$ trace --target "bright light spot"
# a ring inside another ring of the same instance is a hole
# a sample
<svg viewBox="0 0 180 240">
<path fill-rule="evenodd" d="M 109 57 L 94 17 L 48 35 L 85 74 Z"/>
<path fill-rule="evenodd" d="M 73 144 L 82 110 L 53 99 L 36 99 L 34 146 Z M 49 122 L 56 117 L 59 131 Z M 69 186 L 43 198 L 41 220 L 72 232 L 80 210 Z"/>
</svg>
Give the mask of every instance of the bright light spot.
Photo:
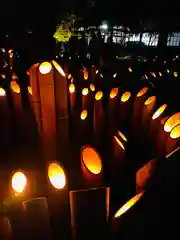
<svg viewBox="0 0 180 240">
<path fill-rule="evenodd" d="M 167 120 L 164 125 L 164 131 L 167 132 L 171 132 L 172 129 L 176 126 L 180 124 L 180 112 L 177 113 L 173 115 L 169 118 Z"/>
<path fill-rule="evenodd" d="M 4 89 L 0 87 L 0 96 L 6 96 L 6 93 Z"/>
<path fill-rule="evenodd" d="M 31 96 L 32 94 L 32 87 L 30 86 L 28 86 L 28 91 Z"/>
<path fill-rule="evenodd" d="M 14 92 L 19 94 L 20 92 L 20 88 L 18 84 L 14 81 L 11 81 L 11 90 Z"/>
<path fill-rule="evenodd" d="M 72 78 L 72 75 L 70 74 L 69 73 L 67 78 L 70 79 Z"/>
<path fill-rule="evenodd" d="M 176 72 L 173 73 L 174 77 L 178 77 L 178 73 Z"/>
<path fill-rule="evenodd" d="M 42 74 L 46 74 L 50 72 L 52 68 L 52 67 L 51 63 L 47 62 L 44 62 L 40 64 L 39 69 L 40 73 Z"/>
<path fill-rule="evenodd" d="M 151 75 L 155 78 L 156 78 L 156 74 L 153 72 L 151 72 Z"/>
<path fill-rule="evenodd" d="M 114 217 L 117 218 L 121 216 L 123 214 L 129 209 L 138 201 L 140 201 L 138 200 L 142 197 L 143 193 L 141 193 L 137 195 L 132 198 L 121 207 L 116 213 Z"/>
<path fill-rule="evenodd" d="M 125 148 L 122 142 L 115 136 L 114 137 L 114 138 L 118 145 L 124 150 L 125 150 Z"/>
<path fill-rule="evenodd" d="M 152 119 L 154 120 L 158 118 L 165 110 L 167 108 L 167 104 L 163 104 L 160 108 L 158 108 L 156 112 L 153 114 Z"/>
<path fill-rule="evenodd" d="M 1 76 L 2 79 L 5 79 L 6 77 L 5 73 L 4 75 L 3 73 Z"/>
<path fill-rule="evenodd" d="M 148 90 L 148 89 L 149 88 L 145 87 L 139 91 L 137 95 L 137 97 L 140 97 L 146 94 Z"/>
<path fill-rule="evenodd" d="M 108 29 L 108 24 L 105 22 L 104 21 L 100 27 L 101 29 L 106 30 Z"/>
<path fill-rule="evenodd" d="M 103 92 L 102 91 L 98 91 L 95 95 L 95 100 L 99 100 L 102 99 L 103 95 Z"/>
<path fill-rule="evenodd" d="M 110 93 L 110 97 L 111 99 L 115 98 L 118 94 L 118 88 L 113 88 Z"/>
<path fill-rule="evenodd" d="M 52 62 L 57 71 L 59 71 L 60 74 L 65 77 L 66 75 L 62 68 L 61 67 L 56 61 L 52 60 Z"/>
<path fill-rule="evenodd" d="M 160 78 L 162 75 L 162 73 L 160 71 L 159 74 Z"/>
<path fill-rule="evenodd" d="M 128 70 L 130 72 L 132 72 L 133 71 L 131 67 L 129 67 Z"/>
<path fill-rule="evenodd" d="M 84 70 L 84 80 L 87 80 L 88 78 L 88 71 L 86 70 Z"/>
<path fill-rule="evenodd" d="M 75 86 L 72 82 L 69 86 L 69 91 L 70 93 L 74 93 L 75 91 Z"/>
<path fill-rule="evenodd" d="M 95 87 L 94 84 L 90 84 L 90 89 L 93 93 L 95 91 Z"/>
<path fill-rule="evenodd" d="M 102 162 L 100 156 L 98 154 L 93 148 L 89 147 L 84 147 L 82 151 L 82 159 L 83 163 L 88 170 L 92 173 L 97 175 L 98 174 L 102 171 Z"/>
<path fill-rule="evenodd" d="M 89 92 L 88 88 L 84 88 L 82 91 L 82 95 L 86 96 L 86 94 L 87 96 Z"/>
<path fill-rule="evenodd" d="M 167 69 L 167 73 L 170 73 L 170 71 L 171 70 Z"/>
<path fill-rule="evenodd" d="M 113 76 L 113 78 L 116 78 L 117 74 L 116 72 Z"/>
<path fill-rule="evenodd" d="M 144 105 L 148 105 L 155 101 L 156 99 L 156 97 L 154 96 L 149 97 L 145 102 Z"/>
<path fill-rule="evenodd" d="M 5 49 L 4 48 L 0 49 L 3 51 L 1 52 L 5 52 Z"/>
<path fill-rule="evenodd" d="M 128 141 L 124 134 L 122 132 L 118 131 L 118 135 L 126 142 Z"/>
<path fill-rule="evenodd" d="M 127 102 L 131 96 L 131 93 L 130 92 L 126 92 L 122 95 L 121 100 L 121 102 Z"/>
<path fill-rule="evenodd" d="M 145 73 L 144 77 L 147 79 L 148 79 L 148 77 Z"/>
<path fill-rule="evenodd" d="M 86 119 L 88 114 L 87 110 L 84 110 L 82 111 L 80 116 L 81 120 L 85 120 Z"/>
<path fill-rule="evenodd" d="M 96 70 L 96 74 L 100 73 L 99 72 L 99 70 Z"/>
<path fill-rule="evenodd" d="M 180 137 L 180 125 L 178 125 L 174 128 L 173 128 L 170 134 L 170 136 L 172 139 L 176 139 Z"/>
<path fill-rule="evenodd" d="M 17 172 L 13 175 L 12 180 L 12 187 L 14 191 L 18 193 L 22 193 L 24 190 L 26 186 L 27 182 L 27 180 L 25 176 L 22 172 Z"/>
<path fill-rule="evenodd" d="M 64 171 L 60 165 L 56 163 L 51 163 L 48 168 L 48 174 L 49 180 L 53 186 L 57 189 L 61 189 L 64 188 L 64 187 L 66 183 L 66 177 Z"/>
</svg>

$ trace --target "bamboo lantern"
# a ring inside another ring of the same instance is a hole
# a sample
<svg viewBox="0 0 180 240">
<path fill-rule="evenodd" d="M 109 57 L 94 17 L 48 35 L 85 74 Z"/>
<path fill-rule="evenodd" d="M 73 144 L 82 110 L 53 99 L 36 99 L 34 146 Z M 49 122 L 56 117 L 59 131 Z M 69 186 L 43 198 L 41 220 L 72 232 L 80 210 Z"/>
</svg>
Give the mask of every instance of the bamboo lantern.
<svg viewBox="0 0 180 240">
<path fill-rule="evenodd" d="M 89 187 L 98 187 L 101 185 L 102 179 L 102 161 L 100 156 L 94 148 L 93 149 L 90 145 L 86 145 L 81 148 L 80 156 L 81 154 L 81 168 L 83 176 L 85 180 L 85 185 L 87 185 Z"/>
<path fill-rule="evenodd" d="M 89 103 L 89 92 L 88 88 L 83 88 L 82 93 L 82 108 L 85 109 L 83 108 L 88 108 L 89 106 L 88 107 Z"/>
<path fill-rule="evenodd" d="M 73 116 L 74 115 L 76 100 L 76 88 L 74 84 L 72 82 L 69 86 L 69 95 L 70 101 L 71 115 Z"/>
<path fill-rule="evenodd" d="M 49 163 L 47 167 L 48 181 L 48 196 L 47 198 L 50 215 L 50 218 L 54 235 L 54 237 L 60 236 L 64 239 L 69 239 L 71 238 L 70 233 L 70 209 L 69 200 L 68 189 L 67 176 L 64 169 L 58 162 L 54 161 Z"/>
<path fill-rule="evenodd" d="M 39 134 L 43 133 L 42 132 L 42 128 L 41 113 L 41 104 L 39 88 L 38 75 L 38 71 L 39 63 L 35 64 L 30 68 L 30 85 L 32 89 L 32 105 L 36 119 Z"/>
<path fill-rule="evenodd" d="M 178 143 L 180 138 L 180 125 L 177 125 L 177 126 L 173 128 L 168 139 L 166 146 L 166 152 L 168 153 L 172 152 Z"/>
<path fill-rule="evenodd" d="M 94 84 L 90 84 L 90 86 L 89 86 L 91 91 L 94 92 L 95 92 L 95 85 Z"/>
<path fill-rule="evenodd" d="M 12 234 L 12 230 L 9 219 L 6 217 L 0 216 L 0 239 L 5 240 L 12 240 L 13 238 Z"/>
<path fill-rule="evenodd" d="M 20 118 L 20 114 L 22 111 L 22 104 L 21 99 L 20 88 L 18 84 L 17 85 L 16 81 L 11 81 L 11 85 L 10 85 L 12 93 L 13 101 L 15 109 L 17 112 L 17 113 L 19 116 Z"/>
<path fill-rule="evenodd" d="M 70 194 L 71 221 L 71 223 L 73 236 L 73 240 L 80 239 L 85 239 L 89 240 L 94 238 L 96 239 L 100 237 L 107 237 L 108 232 L 107 229 L 107 223 L 109 215 L 110 188 L 94 188 L 92 189 L 75 191 L 71 191 Z"/>
<path fill-rule="evenodd" d="M 164 126 L 164 131 L 168 133 L 170 133 L 173 128 L 179 124 L 180 124 L 180 112 L 179 112 L 177 113 L 176 113 L 169 118 L 168 119 L 165 123 Z"/>
<path fill-rule="evenodd" d="M 145 87 L 141 89 L 137 94 L 134 102 L 133 109 L 132 126 L 134 134 L 135 133 L 139 132 L 139 127 L 138 129 L 139 123 L 141 118 L 144 105 L 144 101 L 145 101 L 146 94 L 148 91 L 148 87 Z"/>
<path fill-rule="evenodd" d="M 40 197 L 38 198 L 34 198 L 23 202 L 24 211 L 26 215 L 28 227 L 28 234 L 30 239 L 36 238 L 35 239 L 39 238 L 44 239 L 52 239 L 51 234 L 50 222 L 49 217 L 49 212 L 47 203 L 47 199 L 44 197 Z"/>
<path fill-rule="evenodd" d="M 126 92 L 122 94 L 120 104 L 119 115 L 119 119 L 122 126 L 128 119 L 129 117 L 129 107 L 131 94 L 130 92 Z"/>
<path fill-rule="evenodd" d="M 178 77 L 178 73 L 177 72 L 173 72 L 174 77 L 177 78 Z"/>
<path fill-rule="evenodd" d="M 88 71 L 85 69 L 83 72 L 84 76 L 84 80 L 88 80 Z"/>
<path fill-rule="evenodd" d="M 104 125 L 104 115 L 102 101 L 103 95 L 102 91 L 98 91 L 95 95 L 94 103 L 93 120 L 93 130 L 95 137 L 99 139 L 99 138 L 102 134 Z"/>
<path fill-rule="evenodd" d="M 120 131 L 117 131 L 117 133 L 118 139 L 119 137 L 122 142 L 125 148 L 127 146 L 128 140 L 124 134 Z"/>
</svg>

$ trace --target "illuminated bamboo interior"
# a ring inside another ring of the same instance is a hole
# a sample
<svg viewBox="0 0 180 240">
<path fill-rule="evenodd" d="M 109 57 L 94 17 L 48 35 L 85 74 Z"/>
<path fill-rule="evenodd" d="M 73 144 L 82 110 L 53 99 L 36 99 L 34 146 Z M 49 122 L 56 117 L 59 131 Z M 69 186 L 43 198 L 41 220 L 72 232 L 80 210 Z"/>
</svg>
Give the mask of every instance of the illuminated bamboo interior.
<svg viewBox="0 0 180 240">
<path fill-rule="evenodd" d="M 110 97 L 111 99 L 115 98 L 118 94 L 118 88 L 113 88 L 110 93 Z"/>
<path fill-rule="evenodd" d="M 98 91 L 95 95 L 95 100 L 99 100 L 102 99 L 103 95 L 103 92 L 102 91 Z"/>
<path fill-rule="evenodd" d="M 81 120 L 85 120 L 86 119 L 88 114 L 87 110 L 84 110 L 82 111 L 80 116 Z"/>
<path fill-rule="evenodd" d="M 164 125 L 164 131 L 167 132 L 171 132 L 172 129 L 179 124 L 180 124 L 180 112 L 177 113 L 173 115 L 169 118 L 167 120 Z"/>
<path fill-rule="evenodd" d="M 174 77 L 178 77 L 178 73 L 176 72 L 173 73 Z"/>
<path fill-rule="evenodd" d="M 118 131 L 118 135 L 126 142 L 128 141 L 124 134 L 122 132 Z"/>
<path fill-rule="evenodd" d="M 84 80 L 87 80 L 88 78 L 88 71 L 86 70 L 84 70 Z"/>
<path fill-rule="evenodd" d="M 70 93 L 74 93 L 75 91 L 75 86 L 72 82 L 69 86 L 69 91 Z"/>
<path fill-rule="evenodd" d="M 149 105 L 155 101 L 156 101 L 156 96 L 152 96 L 150 97 L 145 101 L 144 105 L 147 105 L 145 106 Z"/>
<path fill-rule="evenodd" d="M 13 175 L 12 180 L 12 187 L 14 191 L 18 193 L 22 193 L 24 191 L 27 184 L 27 180 L 25 175 L 21 172 L 17 172 Z"/>
<path fill-rule="evenodd" d="M 133 206 L 135 205 L 137 201 L 140 201 L 138 200 L 142 197 L 143 193 L 144 192 L 140 193 L 132 198 L 127 202 L 116 212 L 114 217 L 117 218 L 119 217 L 126 212 Z"/>
<path fill-rule="evenodd" d="M 130 92 L 126 92 L 122 94 L 124 95 L 121 96 L 121 102 L 127 102 L 131 96 L 131 93 Z"/>
<path fill-rule="evenodd" d="M 144 88 L 140 90 L 137 94 L 137 97 L 140 97 L 146 94 L 148 90 L 148 87 L 144 87 Z"/>
<path fill-rule="evenodd" d="M 57 163 L 51 163 L 48 167 L 48 176 L 49 180 L 53 187 L 57 189 L 61 189 L 65 187 L 66 183 L 66 176 L 64 171 L 61 166 Z"/>
<path fill-rule="evenodd" d="M 30 86 L 28 86 L 28 92 L 31 96 L 32 94 L 32 87 Z"/>
<path fill-rule="evenodd" d="M 115 136 L 114 137 L 114 138 L 118 145 L 119 147 L 120 145 L 121 149 L 125 150 L 125 148 L 122 142 Z"/>
<path fill-rule="evenodd" d="M 70 74 L 69 73 L 67 78 L 70 79 L 72 78 L 72 75 Z"/>
<path fill-rule="evenodd" d="M 84 147 L 81 154 L 82 154 L 82 160 L 84 165 L 88 170 L 90 173 L 95 174 L 97 175 L 101 173 L 102 169 L 102 161 L 99 155 L 92 147 L 88 146 L 86 147 Z"/>
<path fill-rule="evenodd" d="M 6 75 L 5 74 L 1 74 L 1 78 L 4 79 L 6 78 Z"/>
<path fill-rule="evenodd" d="M 61 67 L 56 61 L 52 60 L 52 62 L 57 71 L 63 76 L 65 77 L 66 75 L 62 68 Z"/>
<path fill-rule="evenodd" d="M 16 81 L 11 81 L 11 85 L 10 86 L 12 91 L 19 94 L 20 92 L 20 88 L 18 84 L 17 85 Z"/>
<path fill-rule="evenodd" d="M 130 72 L 132 72 L 133 71 L 131 67 L 129 67 L 128 70 Z"/>
<path fill-rule="evenodd" d="M 82 91 L 82 95 L 84 96 L 88 95 L 89 91 L 88 88 L 84 88 Z"/>
<path fill-rule="evenodd" d="M 160 71 L 159 74 L 160 78 L 162 75 L 162 73 Z"/>
<path fill-rule="evenodd" d="M 116 72 L 113 76 L 113 78 L 116 78 L 117 74 Z"/>
<path fill-rule="evenodd" d="M 160 115 L 164 112 L 167 107 L 167 104 L 163 104 L 160 108 L 159 107 L 153 115 L 152 118 L 154 120 L 160 117 Z"/>
<path fill-rule="evenodd" d="M 170 136 L 172 139 L 176 139 L 180 137 L 180 125 L 177 125 L 177 126 L 173 128 L 170 134 Z"/>
<path fill-rule="evenodd" d="M 94 84 L 90 84 L 90 89 L 93 93 L 95 91 L 95 87 Z"/>
<path fill-rule="evenodd" d="M 6 93 L 4 89 L 0 87 L 0 96 L 6 96 Z"/>
<path fill-rule="evenodd" d="M 50 72 L 52 68 L 52 66 L 50 62 L 44 62 L 40 64 L 39 69 L 39 70 L 41 74 L 46 74 Z"/>
</svg>

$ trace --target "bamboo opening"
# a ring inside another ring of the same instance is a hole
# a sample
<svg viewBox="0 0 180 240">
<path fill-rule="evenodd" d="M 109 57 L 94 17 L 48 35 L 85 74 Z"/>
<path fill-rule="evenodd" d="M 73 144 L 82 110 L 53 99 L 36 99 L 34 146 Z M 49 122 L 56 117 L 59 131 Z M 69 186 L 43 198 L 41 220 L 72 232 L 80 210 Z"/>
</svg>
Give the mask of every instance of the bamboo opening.
<svg viewBox="0 0 180 240">
<path fill-rule="evenodd" d="M 158 108 L 156 112 L 153 114 L 152 119 L 154 120 L 158 118 L 159 116 L 160 118 L 160 115 L 164 112 L 167 107 L 167 104 L 163 104 L 160 108 Z"/>
<path fill-rule="evenodd" d="M 167 120 L 164 125 L 164 131 L 167 132 L 171 132 L 172 129 L 179 124 L 180 124 L 180 112 L 177 113 L 173 115 L 169 118 Z"/>
<path fill-rule="evenodd" d="M 173 128 L 170 134 L 170 136 L 172 139 L 176 139 L 180 137 L 180 125 L 178 125 L 174 128 Z"/>
<path fill-rule="evenodd" d="M 140 90 L 137 94 L 137 97 L 140 97 L 146 94 L 148 90 L 148 87 L 144 87 L 144 88 Z"/>
<path fill-rule="evenodd" d="M 18 193 L 22 193 L 24 191 L 27 184 L 27 180 L 25 175 L 21 172 L 17 172 L 13 175 L 12 180 L 12 187 L 14 191 Z"/>
<path fill-rule="evenodd" d="M 39 69 L 40 73 L 42 74 L 46 74 L 50 72 L 52 68 L 52 67 L 51 63 L 47 62 L 44 62 L 40 64 Z"/>
<path fill-rule="evenodd" d="M 66 183 L 66 178 L 65 173 L 61 166 L 59 164 L 55 163 L 51 163 L 48 167 L 48 176 L 49 180 L 53 187 L 57 189 L 61 189 L 65 187 Z"/>
<path fill-rule="evenodd" d="M 85 120 L 86 119 L 88 114 L 87 110 L 84 110 L 82 111 L 80 116 L 81 120 Z"/>
<path fill-rule="evenodd" d="M 118 88 L 113 88 L 110 93 L 110 97 L 111 99 L 115 98 L 118 94 Z"/>
<path fill-rule="evenodd" d="M 114 137 L 114 138 L 118 145 L 124 150 L 125 150 L 125 148 L 122 142 L 115 136 Z"/>
<path fill-rule="evenodd" d="M 65 77 L 66 75 L 62 68 L 61 67 L 56 61 L 52 60 L 52 62 L 57 71 L 63 76 Z"/>
<path fill-rule="evenodd" d="M 98 91 L 95 95 L 95 100 L 99 100 L 102 99 L 103 95 L 102 91 Z"/>
<path fill-rule="evenodd" d="M 131 93 L 130 92 L 126 92 L 122 95 L 121 100 L 121 102 L 127 102 L 131 96 Z"/>
</svg>

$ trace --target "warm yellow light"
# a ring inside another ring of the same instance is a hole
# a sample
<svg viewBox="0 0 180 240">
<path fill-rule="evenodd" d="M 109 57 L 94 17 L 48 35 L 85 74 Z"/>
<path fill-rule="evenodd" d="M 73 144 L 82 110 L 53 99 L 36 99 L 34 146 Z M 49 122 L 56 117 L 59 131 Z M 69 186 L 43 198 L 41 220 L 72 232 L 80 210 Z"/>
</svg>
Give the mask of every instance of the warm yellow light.
<svg viewBox="0 0 180 240">
<path fill-rule="evenodd" d="M 72 75 L 70 74 L 69 73 L 67 78 L 70 79 L 72 78 Z"/>
<path fill-rule="evenodd" d="M 145 87 L 139 91 L 137 95 L 137 97 L 140 97 L 146 94 L 148 90 L 148 87 Z"/>
<path fill-rule="evenodd" d="M 52 62 L 57 71 L 63 76 L 65 77 L 66 75 L 62 68 L 61 67 L 56 61 L 52 60 Z"/>
<path fill-rule="evenodd" d="M 180 125 L 178 125 L 174 128 L 173 128 L 170 134 L 170 136 L 172 139 L 176 139 L 180 137 Z"/>
<path fill-rule="evenodd" d="M 102 91 L 98 91 L 95 95 L 95 100 L 99 100 L 102 99 L 103 95 L 103 92 Z"/>
<path fill-rule="evenodd" d="M 16 81 L 11 81 L 11 90 L 14 92 L 19 94 L 20 92 L 20 88 L 18 84 L 17 85 Z"/>
<path fill-rule="evenodd" d="M 116 78 L 117 74 L 116 72 L 113 76 L 113 78 Z"/>
<path fill-rule="evenodd" d="M 57 163 L 53 162 L 55 163 L 51 163 L 48 167 L 48 177 L 50 182 L 53 186 L 54 187 L 57 189 L 61 189 L 65 187 L 66 183 L 66 178 L 65 173 L 61 166 Z"/>
<path fill-rule="evenodd" d="M 132 68 L 130 66 L 128 69 L 129 72 L 132 72 Z"/>
<path fill-rule="evenodd" d="M 167 104 L 163 104 L 160 108 L 158 108 L 156 112 L 153 114 L 152 119 L 154 120 L 158 118 L 165 110 L 167 108 Z"/>
<path fill-rule="evenodd" d="M 127 139 L 122 132 L 118 131 L 118 135 L 126 142 L 129 141 Z"/>
<path fill-rule="evenodd" d="M 13 58 L 13 52 L 10 53 L 10 58 Z"/>
<path fill-rule="evenodd" d="M 95 87 L 94 84 L 90 84 L 90 89 L 93 93 L 95 91 Z"/>
<path fill-rule="evenodd" d="M 118 94 L 118 88 L 113 88 L 110 93 L 110 97 L 111 99 L 115 98 Z"/>
<path fill-rule="evenodd" d="M 69 86 L 69 91 L 70 93 L 74 93 L 75 91 L 75 86 L 72 82 Z"/>
<path fill-rule="evenodd" d="M 153 72 L 151 72 L 151 75 L 156 78 L 156 74 Z"/>
<path fill-rule="evenodd" d="M 164 131 L 167 132 L 171 132 L 172 129 L 179 124 L 180 124 L 180 112 L 177 113 L 173 115 L 169 118 L 167 120 L 164 125 Z"/>
<path fill-rule="evenodd" d="M 147 105 L 148 105 L 155 101 L 156 99 L 156 97 L 154 96 L 149 97 L 147 100 L 146 100 L 144 104 Z"/>
<path fill-rule="evenodd" d="M 82 95 L 86 96 L 86 94 L 87 96 L 89 92 L 88 88 L 84 88 L 82 91 Z"/>
<path fill-rule="evenodd" d="M 3 73 L 1 76 L 2 79 L 5 79 L 6 77 L 5 73 L 4 75 Z"/>
<path fill-rule="evenodd" d="M 139 193 L 139 194 L 135 196 L 132 198 L 121 207 L 116 213 L 114 217 L 117 218 L 121 216 L 123 214 L 134 205 L 135 205 L 136 202 L 139 201 L 140 198 L 142 197 L 143 193 Z"/>
<path fill-rule="evenodd" d="M 24 190 L 27 184 L 27 180 L 25 176 L 22 172 L 17 172 L 13 175 L 12 180 L 12 187 L 14 191 L 18 193 L 22 193 Z"/>
<path fill-rule="evenodd" d="M 4 89 L 0 87 L 0 96 L 6 96 L 6 93 Z"/>
<path fill-rule="evenodd" d="M 10 49 L 8 52 L 9 54 L 13 52 L 13 49 Z"/>
<path fill-rule="evenodd" d="M 88 71 L 86 70 L 84 70 L 84 80 L 87 80 L 88 78 Z"/>
<path fill-rule="evenodd" d="M 44 62 L 40 64 L 39 69 L 40 73 L 42 74 L 46 74 L 50 72 L 52 68 L 52 67 L 51 63 L 47 62 Z"/>
<path fill-rule="evenodd" d="M 173 73 L 174 77 L 178 77 L 178 73 L 176 72 Z"/>
<path fill-rule="evenodd" d="M 121 100 L 121 102 L 124 102 L 128 101 L 131 95 L 131 93 L 130 92 L 126 92 L 122 95 Z"/>
<path fill-rule="evenodd" d="M 162 75 L 162 73 L 160 71 L 159 74 L 160 78 Z"/>
<path fill-rule="evenodd" d="M 82 111 L 80 116 L 81 120 L 85 120 L 86 119 L 88 114 L 87 110 L 84 110 Z"/>
<path fill-rule="evenodd" d="M 99 70 L 96 70 L 96 74 L 98 74 Z"/>
<path fill-rule="evenodd" d="M 114 137 L 115 140 L 122 149 L 125 150 L 125 148 L 122 142 L 115 136 Z"/>
<path fill-rule="evenodd" d="M 98 154 L 93 148 L 89 147 L 85 147 L 82 151 L 82 160 L 85 166 L 91 173 L 95 174 L 99 174 L 102 170 L 102 162 L 100 156 Z"/>
<path fill-rule="evenodd" d="M 32 87 L 30 86 L 28 86 L 28 92 L 31 96 L 32 94 Z"/>
</svg>

